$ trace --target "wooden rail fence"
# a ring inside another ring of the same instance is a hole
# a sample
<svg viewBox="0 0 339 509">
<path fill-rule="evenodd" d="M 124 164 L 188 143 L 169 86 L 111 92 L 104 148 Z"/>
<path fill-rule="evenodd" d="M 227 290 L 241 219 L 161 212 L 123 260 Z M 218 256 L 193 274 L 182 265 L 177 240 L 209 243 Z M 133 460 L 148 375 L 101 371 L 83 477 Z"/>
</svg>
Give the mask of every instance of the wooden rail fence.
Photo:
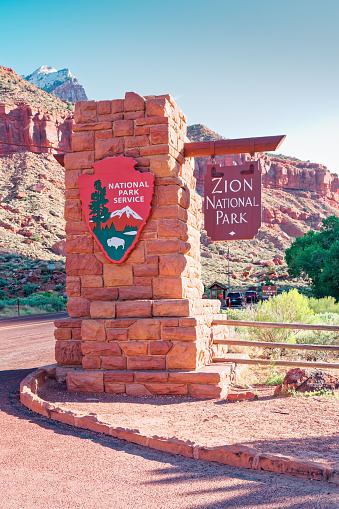
<svg viewBox="0 0 339 509">
<path fill-rule="evenodd" d="M 268 322 L 242 321 L 238 320 L 213 319 L 212 325 L 228 325 L 251 327 L 274 328 L 291 329 L 314 330 L 339 331 L 339 326 L 335 325 L 312 324 L 290 323 Z"/>
<path fill-rule="evenodd" d="M 311 330 L 339 331 L 339 326 L 314 324 L 287 323 L 269 322 L 256 322 L 236 320 L 214 319 L 212 325 L 236 326 L 253 327 L 290 329 Z M 247 346 L 255 347 L 274 348 L 300 350 L 339 351 L 339 345 L 296 344 L 288 343 L 279 343 L 260 341 L 253 341 L 233 339 L 226 339 L 222 340 L 215 340 L 213 344 Z M 317 362 L 274 360 L 275 366 L 291 366 L 339 369 L 339 363 Z M 257 364 L 268 365 L 273 364 L 271 360 L 257 358 L 249 359 L 238 358 L 234 357 L 231 362 L 242 364 Z M 225 359 L 219 358 L 214 358 L 212 362 L 225 362 Z"/>
</svg>

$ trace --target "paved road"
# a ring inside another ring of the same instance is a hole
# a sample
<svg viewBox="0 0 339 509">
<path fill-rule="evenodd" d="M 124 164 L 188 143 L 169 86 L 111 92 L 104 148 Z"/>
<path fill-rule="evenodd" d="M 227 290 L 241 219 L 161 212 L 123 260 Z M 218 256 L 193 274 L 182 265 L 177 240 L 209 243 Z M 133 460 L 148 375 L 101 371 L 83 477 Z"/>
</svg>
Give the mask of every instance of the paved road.
<svg viewBox="0 0 339 509">
<path fill-rule="evenodd" d="M 53 332 L 54 328 L 53 323 L 56 317 L 58 318 L 68 316 L 66 313 L 59 313 L 52 315 L 38 315 L 31 317 L 26 317 L 3 320 L 0 321 L 0 369 L 26 369 L 54 363 L 54 339 Z"/>
<path fill-rule="evenodd" d="M 270 509 L 287 508 L 292 509 L 339 509 L 339 488 L 325 483 L 300 480 L 296 478 L 238 469 L 211 463 L 201 462 L 150 450 L 109 437 L 52 422 L 40 417 L 21 406 L 18 397 L 18 383 L 37 366 L 53 362 L 53 324 L 45 317 L 43 321 L 34 320 L 29 323 L 0 324 L 0 509 L 9 509 L 130 509 L 219 509 L 223 508 Z"/>
</svg>

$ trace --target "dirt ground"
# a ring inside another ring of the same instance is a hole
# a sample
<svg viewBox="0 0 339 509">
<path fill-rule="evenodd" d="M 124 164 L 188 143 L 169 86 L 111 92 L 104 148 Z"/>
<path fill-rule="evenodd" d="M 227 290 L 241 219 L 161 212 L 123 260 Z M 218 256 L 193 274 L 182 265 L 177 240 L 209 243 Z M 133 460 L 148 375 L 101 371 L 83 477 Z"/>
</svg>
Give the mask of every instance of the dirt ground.
<svg viewBox="0 0 339 509">
<path fill-rule="evenodd" d="M 151 436 L 175 437 L 204 445 L 211 446 L 240 443 L 253 447 L 263 452 L 275 453 L 305 459 L 324 462 L 330 466 L 339 466 L 339 398 L 319 396 L 305 397 L 273 397 L 274 387 L 256 387 L 260 398 L 256 400 L 231 403 L 225 400 L 198 400 L 186 397 L 168 396 L 144 397 L 132 397 L 124 395 L 77 393 L 68 393 L 65 384 L 59 384 L 54 381 L 48 381 L 39 393 L 40 397 L 47 401 L 60 403 L 65 408 L 81 412 L 98 414 L 99 419 L 112 425 L 132 429 L 138 429 L 141 434 Z"/>
</svg>

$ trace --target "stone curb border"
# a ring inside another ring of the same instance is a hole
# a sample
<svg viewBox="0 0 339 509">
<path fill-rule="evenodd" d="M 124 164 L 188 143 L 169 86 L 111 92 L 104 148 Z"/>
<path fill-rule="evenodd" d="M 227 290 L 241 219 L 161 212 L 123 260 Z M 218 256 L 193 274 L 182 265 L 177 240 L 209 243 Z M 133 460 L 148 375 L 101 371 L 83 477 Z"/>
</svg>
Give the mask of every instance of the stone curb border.
<svg viewBox="0 0 339 509">
<path fill-rule="evenodd" d="M 139 430 L 115 427 L 108 423 L 99 421 L 94 413 L 87 414 L 67 410 L 42 400 L 37 394 L 38 390 L 45 382 L 46 378 L 53 378 L 53 365 L 44 368 L 40 368 L 26 377 L 20 384 L 20 402 L 31 410 L 48 418 L 73 426 L 108 435 L 157 450 L 200 460 L 211 461 L 232 466 L 256 470 L 263 470 L 281 474 L 286 474 L 309 479 L 339 484 L 339 470 L 330 468 L 323 464 L 277 454 L 263 453 L 253 448 L 240 444 L 236 444 L 212 447 L 206 447 L 190 441 L 181 440 L 174 437 L 169 438 L 156 436 L 145 436 L 140 434 Z"/>
</svg>

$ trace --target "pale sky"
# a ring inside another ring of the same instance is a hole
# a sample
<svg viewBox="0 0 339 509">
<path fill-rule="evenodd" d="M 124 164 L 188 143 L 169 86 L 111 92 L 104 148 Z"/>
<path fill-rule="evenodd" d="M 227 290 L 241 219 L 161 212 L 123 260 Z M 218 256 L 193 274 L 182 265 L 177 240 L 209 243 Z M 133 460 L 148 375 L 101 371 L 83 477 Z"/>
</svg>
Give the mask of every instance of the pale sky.
<svg viewBox="0 0 339 509">
<path fill-rule="evenodd" d="M 277 152 L 327 165 L 331 172 L 339 172 L 338 140 L 339 136 L 339 62 L 339 0 L 333 0 L 229 0 L 173 0 L 164 3 L 158 0 L 128 1 L 102 0 L 96 3 L 88 0 L 61 0 L 57 3 L 0 0 L 3 23 L 1 29 L 3 43 L 0 53 L 0 64 L 12 68 L 19 74 L 29 74 L 42 65 L 50 65 L 59 70 L 68 66 L 84 87 L 90 99 L 100 100 L 122 98 L 126 91 L 134 91 L 142 95 L 170 93 L 187 116 L 189 124 L 200 123 L 226 137 L 231 138 L 287 134 L 287 139 Z"/>
</svg>

